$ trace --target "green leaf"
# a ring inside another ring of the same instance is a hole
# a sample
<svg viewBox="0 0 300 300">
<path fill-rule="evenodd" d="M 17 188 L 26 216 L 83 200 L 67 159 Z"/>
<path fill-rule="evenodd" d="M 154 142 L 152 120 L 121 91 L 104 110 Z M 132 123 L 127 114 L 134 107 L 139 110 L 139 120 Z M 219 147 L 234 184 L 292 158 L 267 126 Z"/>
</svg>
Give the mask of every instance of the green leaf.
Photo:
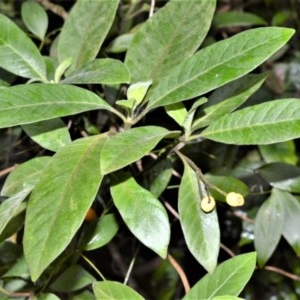
<svg viewBox="0 0 300 300">
<path fill-rule="evenodd" d="M 172 168 L 172 164 L 170 160 L 171 159 L 164 159 L 157 164 L 149 171 L 150 181 L 150 191 L 154 196 L 159 197 L 166 188 L 171 178 L 173 170 Z"/>
<path fill-rule="evenodd" d="M 143 82 L 138 82 L 134 84 L 130 85 L 130 86 L 127 91 L 127 98 L 136 100 L 137 104 L 140 104 L 143 100 L 148 90 L 152 83 L 152 81 L 147 81 Z"/>
<path fill-rule="evenodd" d="M 111 84 L 130 83 L 130 74 L 127 68 L 121 61 L 114 59 L 107 58 L 105 59 L 96 59 L 83 64 L 72 72 L 68 74 L 66 78 L 61 81 L 62 83 L 85 84 Z"/>
<path fill-rule="evenodd" d="M 262 84 L 265 80 L 267 76 L 266 74 L 250 74 L 241 78 L 229 83 L 222 87 L 216 90 L 209 98 L 207 103 L 203 107 L 202 116 L 197 117 L 193 124 L 193 131 L 198 129 L 206 126 L 234 110 L 242 104 L 255 92 L 260 88 Z"/>
<path fill-rule="evenodd" d="M 7 87 L 9 87 L 10 84 L 6 81 L 1 79 L 0 77 L 0 88 Z"/>
<path fill-rule="evenodd" d="M 108 142 L 104 146 L 102 150 L 101 161 L 101 174 L 107 174 L 119 169 L 120 169 L 141 158 L 155 147 L 159 141 L 171 132 L 162 127 L 152 126 L 146 126 L 144 127 L 139 127 L 131 129 L 121 132 L 109 137 Z"/>
<path fill-rule="evenodd" d="M 78 293 L 71 295 L 71 299 L 70 297 L 69 300 L 96 300 L 96 299 L 93 293 L 87 290 L 82 291 L 84 292 Z"/>
<path fill-rule="evenodd" d="M 70 85 L 54 84 L 32 84 L 28 85 L 18 85 L 1 90 L 0 115 L 0 128 L 33 123 L 58 117 L 75 114 L 86 111 L 98 109 L 104 109 L 111 110 L 112 108 L 108 103 L 95 94 L 85 89 Z"/>
<path fill-rule="evenodd" d="M 296 228 L 300 228 L 300 217 L 299 219 L 300 211 L 300 205 L 299 200 L 289 193 L 282 191 L 281 190 L 281 194 L 284 202 L 285 215 L 283 227 L 283 233 L 282 231 L 283 236 L 287 241 L 293 249 L 297 255 L 298 257 L 300 254 L 300 236 L 299 232 Z"/>
<path fill-rule="evenodd" d="M 189 137 L 192 131 L 192 124 L 194 117 L 195 114 L 198 107 L 207 102 L 207 98 L 203 97 L 200 98 L 196 100 L 195 101 L 191 108 L 188 112 L 182 125 L 185 131 L 185 135 L 188 137 Z"/>
<path fill-rule="evenodd" d="M 266 25 L 267 23 L 265 20 L 258 16 L 254 14 L 250 13 L 235 11 L 230 11 L 221 13 L 215 15 L 213 21 L 213 26 L 217 28 L 229 27 L 238 26 L 247 26 L 262 25 Z"/>
<path fill-rule="evenodd" d="M 187 114 L 187 110 L 182 102 L 177 102 L 179 103 L 176 103 L 165 106 L 166 113 L 179 125 L 182 126 Z"/>
<path fill-rule="evenodd" d="M 34 1 L 27 1 L 22 4 L 21 9 L 21 13 L 22 19 L 27 28 L 35 35 L 41 39 L 39 40 L 43 40 L 45 37 L 46 32 L 48 27 L 48 18 L 47 14 L 45 10 L 41 5 Z"/>
<path fill-rule="evenodd" d="M 60 148 L 70 143 L 71 139 L 68 129 L 64 122 L 60 118 L 53 119 L 39 122 L 31 124 L 23 125 L 22 127 L 28 136 L 38 144 L 44 148 L 49 150 L 55 152 Z"/>
<path fill-rule="evenodd" d="M 131 112 L 135 109 L 136 105 L 136 100 L 134 99 L 128 99 L 126 100 L 117 100 L 115 103 L 119 106 L 129 111 L 130 112 Z"/>
<path fill-rule="evenodd" d="M 27 209 L 25 225 L 24 242 L 23 240 L 25 257 L 29 265 L 32 280 L 36 281 L 41 274 L 45 269 L 67 246 L 82 223 L 88 210 L 93 202 L 98 190 L 102 177 L 100 171 L 100 162 L 101 148 L 106 139 L 106 135 L 99 135 L 80 139 L 60 149 L 53 157 L 51 162 L 44 171 L 38 184 L 33 191 L 30 198 Z"/>
<path fill-rule="evenodd" d="M 78 290 L 83 288 L 86 286 L 91 284 L 97 280 L 82 267 L 78 265 L 73 265 L 67 269 L 52 283 L 50 287 L 54 290 L 60 292 L 70 292 Z"/>
<path fill-rule="evenodd" d="M 290 29 L 271 27 L 252 29 L 240 33 L 232 37 L 216 43 L 201 50 L 192 56 L 184 60 L 175 67 L 170 70 L 169 74 L 164 76 L 163 80 L 153 84 L 147 95 L 147 99 L 149 99 L 148 108 L 149 109 L 197 97 L 229 82 L 239 78 L 248 73 L 267 59 L 284 45 L 291 37 L 294 33 L 294 29 Z M 205 5 L 208 4 L 204 1 Z"/>
<path fill-rule="evenodd" d="M 234 296 L 226 295 L 222 295 L 224 296 L 217 296 L 212 298 L 212 300 L 244 300 L 244 298 L 242 298 Z"/>
<path fill-rule="evenodd" d="M 296 150 L 294 141 L 291 140 L 280 143 L 277 143 L 269 145 L 259 145 L 260 154 L 261 154 L 263 158 L 266 163 L 280 162 L 289 164 L 296 165 L 298 161 L 298 157 L 296 154 Z"/>
<path fill-rule="evenodd" d="M 27 78 L 31 78 L 39 80 L 46 82 L 46 70 L 44 61 L 39 51 L 35 45 L 15 23 L 5 16 L 0 13 L 0 29 L 1 27 L 0 36 L 0 67 L 10 72 L 19 76 Z"/>
<path fill-rule="evenodd" d="M 46 71 L 47 77 L 51 83 L 52 82 L 53 82 L 55 78 L 56 72 L 56 71 L 58 67 L 57 64 L 58 66 L 57 60 L 53 57 L 47 56 L 43 56 L 44 61 L 46 66 Z"/>
<path fill-rule="evenodd" d="M 54 82 L 58 84 L 62 76 L 71 65 L 73 61 L 73 60 L 71 57 L 64 60 L 59 64 L 55 70 L 54 75 Z"/>
<path fill-rule="evenodd" d="M 117 175 L 112 175 L 113 182 L 111 188 L 111 193 L 114 203 L 127 226 L 139 241 L 162 257 L 162 258 L 166 258 L 168 245 L 170 240 L 170 226 L 168 216 L 166 210 L 156 197 L 147 190 L 142 187 L 131 177 L 127 174 L 118 173 Z"/>
<path fill-rule="evenodd" d="M 32 300 L 60 300 L 60 298 L 59 298 L 55 295 L 51 293 L 40 293 L 42 294 L 35 295 Z"/>
<path fill-rule="evenodd" d="M 23 255 L 19 257 L 14 265 L 3 275 L 1 275 L 5 278 L 6 277 L 17 277 L 27 279 L 29 276 L 29 271 L 28 266 L 25 259 Z"/>
<path fill-rule="evenodd" d="M 276 13 L 274 10 L 274 13 L 272 15 L 271 25 L 274 26 L 281 26 L 287 24 L 287 23 L 293 15 L 293 10 L 286 9 L 284 10 L 278 10 Z"/>
<path fill-rule="evenodd" d="M 256 252 L 251 252 L 253 253 L 249 253 L 236 256 L 224 262 L 218 266 L 213 274 L 208 274 L 203 277 L 199 282 L 195 284 L 189 292 L 182 300 L 204 299 L 208 300 L 218 296 L 226 295 L 237 296 L 242 291 L 246 284 L 249 280 L 255 268 L 256 258 Z"/>
<path fill-rule="evenodd" d="M 110 242 L 110 240 L 114 237 L 117 232 L 119 228 L 118 224 L 114 215 L 112 214 L 107 214 L 109 215 L 105 215 L 98 220 L 97 219 L 97 223 L 91 223 L 87 225 L 92 228 L 92 234 L 89 236 L 89 240 L 84 247 L 84 250 L 88 251 L 91 250 L 97 249 L 105 245 Z"/>
<path fill-rule="evenodd" d="M 2 222 L 0 221 L 2 224 L 6 223 L 6 224 L 2 231 L 0 235 L 0 243 L 10 238 L 20 230 L 23 228 L 25 219 L 25 211 L 27 204 L 24 200 L 21 204 L 14 203 L 11 203 L 11 207 L 15 206 L 13 205 L 19 206 L 15 209 L 12 210 L 14 210 L 13 214 L 14 215 L 10 214 L 7 224 L 5 219 L 2 220 Z M 13 195 L 15 196 L 9 197 L 12 198 L 18 195 Z M 26 199 L 27 198 L 23 199 L 26 200 Z"/>
<path fill-rule="evenodd" d="M 240 193 L 244 196 L 245 196 L 250 193 L 248 186 L 243 182 L 236 178 L 228 176 L 218 176 L 210 174 L 205 174 L 205 177 L 209 183 L 214 185 L 216 186 L 220 189 L 227 193 L 232 192 Z M 212 188 L 211 187 L 210 191 L 213 197 L 218 200 L 225 201 L 225 196 L 221 194 L 216 190 Z"/>
<path fill-rule="evenodd" d="M 29 194 L 31 191 L 30 187 L 20 192 L 3 201 L 0 206 L 0 235 L 8 223 L 14 216 L 18 209 L 21 204 Z"/>
<path fill-rule="evenodd" d="M 258 264 L 261 268 L 272 255 L 279 242 L 282 233 L 285 216 L 285 210 L 283 202 L 284 200 L 284 195 L 281 190 L 273 189 L 270 197 L 263 203 L 258 212 L 255 220 L 254 233 L 254 245 L 257 252 L 258 260 Z"/>
<path fill-rule="evenodd" d="M 300 137 L 300 133 L 299 129 L 300 125 L 300 103 L 299 99 L 281 99 L 267 102 L 249 107 L 236 111 L 217 120 L 202 132 L 201 136 L 216 141 L 229 144 L 268 144 L 281 142 Z"/>
<path fill-rule="evenodd" d="M 118 0 L 112 0 L 108 1 L 104 0 L 92 1 L 86 1 L 82 0 L 75 3 L 66 21 L 63 26 L 59 39 L 58 46 L 58 57 L 60 62 L 70 57 L 73 57 L 73 63 L 71 69 L 72 70 L 76 69 L 83 64 L 94 59 L 97 55 L 102 44 L 113 22 L 119 2 Z"/>
<path fill-rule="evenodd" d="M 166 75 L 171 68 L 181 62 L 184 58 L 188 57 L 195 52 L 205 37 L 210 27 L 215 7 L 215 0 L 205 1 L 197 0 L 191 1 L 170 1 L 151 18 L 147 20 L 135 35 L 131 44 L 127 52 L 125 62 L 129 69 L 132 76 L 132 82 L 146 81 L 150 79 L 155 80 L 159 80 L 158 78 Z"/>
<path fill-rule="evenodd" d="M 43 156 L 45 157 L 40 157 L 34 158 L 18 166 L 9 174 L 1 191 L 1 196 L 11 196 L 23 191 L 25 189 L 31 189 L 37 184 L 44 169 L 51 160 L 52 158 L 48 156 Z"/>
<path fill-rule="evenodd" d="M 127 51 L 133 39 L 134 35 L 134 33 L 125 33 L 127 34 L 123 34 L 117 37 L 111 42 L 106 50 L 107 52 L 114 53 L 121 53 Z"/>
<path fill-rule="evenodd" d="M 291 192 L 298 193 L 300 192 L 300 169 L 299 167 L 283 163 L 271 163 L 262 166 L 255 171 L 272 186 L 279 189 Z"/>
<path fill-rule="evenodd" d="M 123 299 L 137 300 L 141 300 L 145 299 L 134 290 L 130 287 L 125 285 L 118 282 L 110 281 L 103 281 L 101 282 L 97 282 L 93 284 L 93 290 L 95 294 L 96 298 L 96 300 L 108 300 Z"/>
<path fill-rule="evenodd" d="M 179 189 L 179 212 L 181 225 L 185 239 L 188 248 L 196 259 L 209 273 L 213 272 L 217 264 L 220 242 L 220 232 L 217 214 L 215 210 L 210 213 L 205 213 L 201 210 L 200 205 L 199 179 L 197 175 L 187 163 L 184 163 L 184 170 Z"/>
</svg>

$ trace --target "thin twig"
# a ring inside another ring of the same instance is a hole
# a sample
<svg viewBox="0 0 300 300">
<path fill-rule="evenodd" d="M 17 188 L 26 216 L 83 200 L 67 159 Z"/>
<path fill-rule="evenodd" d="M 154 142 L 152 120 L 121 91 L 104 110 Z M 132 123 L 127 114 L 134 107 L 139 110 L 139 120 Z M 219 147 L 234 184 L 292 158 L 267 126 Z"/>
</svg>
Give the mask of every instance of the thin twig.
<svg viewBox="0 0 300 300">
<path fill-rule="evenodd" d="M 279 268 L 272 266 L 268 266 L 268 265 L 263 268 L 263 269 L 277 273 L 289 278 L 296 281 L 300 281 L 300 276 L 296 275 L 292 273 L 287 272 Z"/>
<path fill-rule="evenodd" d="M 221 194 L 225 196 L 226 196 L 226 193 L 222 190 L 220 189 L 216 186 L 208 182 L 201 170 L 192 160 L 180 152 L 179 150 L 175 149 L 174 152 L 180 157 L 183 162 L 187 162 L 190 167 L 195 171 L 198 176 L 202 181 L 205 186 L 215 190 L 219 192 Z"/>
<path fill-rule="evenodd" d="M 87 132 L 83 130 L 81 130 L 80 133 L 83 137 L 88 137 L 89 136 Z"/>
<path fill-rule="evenodd" d="M 182 268 L 172 256 L 168 253 L 167 257 L 169 261 L 177 272 L 181 280 L 185 290 L 185 293 L 188 293 L 190 289 L 190 285 L 189 283 L 186 275 Z"/>
<path fill-rule="evenodd" d="M 153 16 L 155 7 L 155 0 L 151 0 L 151 4 L 149 14 L 149 18 L 151 18 Z"/>
<path fill-rule="evenodd" d="M 129 279 L 131 273 L 136 260 L 137 255 L 140 247 L 140 245 L 138 245 L 138 246 L 131 261 L 128 269 L 124 280 L 124 283 L 126 286 Z"/>
<path fill-rule="evenodd" d="M 122 276 L 126 276 L 127 272 L 127 268 L 124 261 L 115 243 L 111 242 L 108 245 L 109 251 L 111 256 L 112 256 L 114 263 L 118 264 L 119 270 Z M 138 285 L 136 281 L 131 277 L 132 278 L 128 278 L 128 282 L 131 287 L 138 287 Z"/>
<path fill-rule="evenodd" d="M 228 254 L 230 255 L 228 256 L 234 257 L 235 255 L 233 251 L 228 248 L 228 247 L 221 243 L 220 244 L 220 248 L 221 248 Z"/>
<path fill-rule="evenodd" d="M 2 287 L 0 287 L 0 292 L 7 296 L 8 296 L 12 298 L 28 297 L 28 298 L 32 296 L 33 295 L 32 292 L 11 292 L 6 290 Z"/>
<path fill-rule="evenodd" d="M 58 5 L 53 3 L 48 0 L 35 0 L 41 4 L 47 9 L 51 11 L 55 14 L 61 17 L 61 18 L 66 19 L 68 16 L 68 14 L 62 6 Z"/>
<path fill-rule="evenodd" d="M 4 176 L 11 172 L 13 170 L 14 170 L 17 165 L 16 163 L 15 165 L 7 168 L 0 171 L 0 177 Z"/>
<path fill-rule="evenodd" d="M 80 254 L 83 259 L 90 265 L 90 267 L 94 269 L 96 273 L 100 276 L 103 281 L 105 281 L 106 280 L 102 273 L 97 269 L 99 268 L 96 268 L 96 267 L 87 257 L 82 254 Z"/>
<path fill-rule="evenodd" d="M 177 211 L 166 201 L 164 199 L 164 203 L 169 212 L 177 219 L 179 220 L 179 215 Z"/>
<path fill-rule="evenodd" d="M 235 216 L 239 218 L 244 221 L 254 224 L 255 223 L 254 220 L 246 216 L 245 214 L 238 211 L 234 211 L 233 214 Z"/>
</svg>

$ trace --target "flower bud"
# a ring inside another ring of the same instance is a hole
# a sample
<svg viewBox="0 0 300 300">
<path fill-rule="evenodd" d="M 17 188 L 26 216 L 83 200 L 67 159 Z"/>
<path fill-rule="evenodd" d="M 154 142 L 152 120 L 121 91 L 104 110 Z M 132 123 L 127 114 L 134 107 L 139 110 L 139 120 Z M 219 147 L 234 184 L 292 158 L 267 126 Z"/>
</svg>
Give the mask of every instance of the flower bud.
<svg viewBox="0 0 300 300">
<path fill-rule="evenodd" d="M 211 196 L 205 196 L 201 201 L 200 205 L 202 210 L 207 213 L 212 211 L 215 207 L 216 203 L 214 198 Z"/>
<path fill-rule="evenodd" d="M 244 203 L 244 198 L 241 194 L 233 192 L 229 192 L 231 193 L 228 193 L 226 197 L 226 201 L 229 205 L 233 207 L 242 206 Z"/>
</svg>

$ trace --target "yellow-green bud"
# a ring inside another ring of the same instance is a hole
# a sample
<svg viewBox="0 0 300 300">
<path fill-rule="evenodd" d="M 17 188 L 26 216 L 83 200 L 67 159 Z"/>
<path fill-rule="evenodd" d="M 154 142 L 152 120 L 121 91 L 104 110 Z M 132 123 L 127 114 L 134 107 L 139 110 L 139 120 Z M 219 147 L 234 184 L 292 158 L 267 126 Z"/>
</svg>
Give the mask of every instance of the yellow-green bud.
<svg viewBox="0 0 300 300">
<path fill-rule="evenodd" d="M 212 211 L 214 209 L 216 204 L 215 199 L 211 196 L 205 196 L 201 201 L 200 206 L 201 204 L 201 209 L 205 212 L 207 213 Z"/>
<path fill-rule="evenodd" d="M 244 205 L 244 198 L 241 194 L 233 192 L 229 192 L 231 193 L 228 193 L 226 197 L 226 201 L 230 206 L 235 207 L 241 206 Z"/>
</svg>

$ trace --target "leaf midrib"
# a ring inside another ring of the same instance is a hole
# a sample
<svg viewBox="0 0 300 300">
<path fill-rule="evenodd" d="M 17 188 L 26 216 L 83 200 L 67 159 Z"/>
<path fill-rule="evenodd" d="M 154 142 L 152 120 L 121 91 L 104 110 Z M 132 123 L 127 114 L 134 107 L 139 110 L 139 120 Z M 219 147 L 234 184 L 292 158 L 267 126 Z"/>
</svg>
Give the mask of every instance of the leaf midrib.
<svg viewBox="0 0 300 300">
<path fill-rule="evenodd" d="M 222 130 L 222 129 L 209 132 L 206 135 L 204 131 L 203 134 L 204 132 L 203 136 L 207 136 L 224 133 L 237 131 L 241 131 L 249 129 L 256 129 L 262 127 L 273 125 L 280 125 L 286 123 L 294 122 L 298 121 L 300 122 L 300 116 L 296 119 L 292 119 L 294 120 L 289 119 L 285 119 L 280 121 L 276 120 L 275 120 L 272 122 L 255 124 L 253 125 L 249 125 L 249 123 L 246 127 L 246 125 L 239 127 L 227 128 Z M 300 125 L 300 123 L 298 124 Z"/>
<path fill-rule="evenodd" d="M 278 35 L 278 36 L 277 36 L 271 39 L 268 39 L 267 43 L 265 41 L 260 44 L 255 44 L 255 46 L 249 48 L 248 47 L 246 51 L 240 52 L 239 55 L 232 56 L 226 60 L 220 62 L 214 65 L 210 68 L 206 69 L 192 77 L 190 77 L 186 80 L 172 89 L 167 91 L 167 93 L 166 93 L 155 100 L 150 102 L 148 108 L 152 108 L 156 106 L 155 104 L 157 103 L 169 95 L 177 90 L 182 88 L 199 77 L 204 75 L 205 74 L 210 72 L 214 69 L 224 65 L 231 61 L 232 60 L 244 55 L 248 52 L 254 50 L 252 49 L 258 48 L 271 42 L 274 40 L 278 39 L 278 37 L 279 36 L 283 38 L 283 35 Z M 195 56 L 199 56 L 200 55 L 198 54 L 202 52 L 201 50 L 193 56 L 190 57 L 185 60 L 192 60 Z M 249 69 L 249 72 L 256 67 L 254 66 L 253 68 Z M 176 70 L 180 68 L 178 67 L 180 66 L 176 67 Z M 212 47 L 216 45 L 215 43 L 213 46 L 208 47 Z M 227 41 L 225 40 L 224 40 L 220 42 Z M 205 48 L 203 49 L 207 49 L 209 48 Z M 280 46 L 276 47 L 279 48 Z M 271 55 L 274 51 L 270 54 Z M 287 35 L 286 33 L 285 36 Z"/>
<path fill-rule="evenodd" d="M 31 64 L 28 61 L 21 53 L 17 51 L 17 49 L 12 46 L 12 45 L 8 43 L 4 40 L 0 38 L 0 42 L 1 40 L 6 46 L 7 47 L 12 50 L 12 52 L 16 53 L 17 55 L 18 56 L 23 60 L 34 73 L 38 75 L 38 78 L 42 80 L 43 81 L 47 81 L 43 74 L 39 73 L 39 71 L 33 68 Z M 1 45 L 0 48 L 2 47 Z"/>
<path fill-rule="evenodd" d="M 153 79 L 156 78 L 157 78 L 157 72 L 158 74 L 160 73 L 159 70 L 161 69 L 162 63 L 168 55 L 168 52 L 175 39 L 181 31 L 179 30 L 181 27 L 185 22 L 185 16 L 189 17 L 189 13 L 186 14 L 188 15 L 182 16 L 182 17 L 181 21 L 178 23 L 176 23 L 176 28 L 173 32 L 173 33 L 169 38 L 167 45 L 166 43 L 165 45 L 160 53 L 157 57 L 156 63 L 154 67 L 151 72 L 150 76 L 149 77 Z M 191 5 L 192 1 L 188 3 Z M 201 2 L 200 4 L 204 3 L 205 2 Z"/>
</svg>

